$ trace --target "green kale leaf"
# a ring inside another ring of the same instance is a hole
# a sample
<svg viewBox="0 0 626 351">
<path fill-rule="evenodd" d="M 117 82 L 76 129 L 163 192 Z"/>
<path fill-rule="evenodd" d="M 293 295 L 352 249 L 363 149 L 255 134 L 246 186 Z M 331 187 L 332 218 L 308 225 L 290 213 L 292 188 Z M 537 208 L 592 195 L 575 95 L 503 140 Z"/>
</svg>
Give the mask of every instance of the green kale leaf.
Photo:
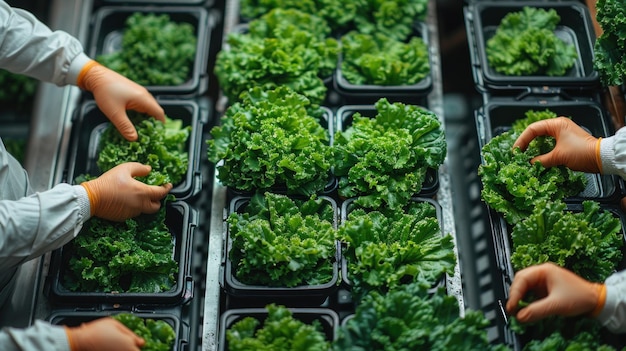
<svg viewBox="0 0 626 351">
<path fill-rule="evenodd" d="M 339 195 L 343 197 L 358 197 L 357 203 L 365 207 L 375 208 L 385 205 L 394 208 L 400 208 L 406 205 L 412 196 L 420 192 L 428 169 L 436 169 L 443 163 L 447 149 L 445 138 L 440 122 L 434 113 L 418 106 L 389 102 L 383 98 L 375 104 L 378 113 L 375 118 L 364 117 L 357 113 L 353 117 L 353 123 L 345 130 L 336 132 L 333 147 L 335 152 L 334 173 L 339 179 Z"/>
<path fill-rule="evenodd" d="M 539 162 L 529 163 L 533 157 L 549 152 L 554 148 L 555 142 L 553 137 L 539 137 L 532 141 L 524 152 L 517 148 L 513 149 L 513 145 L 518 136 L 530 123 L 539 120 L 557 117 L 555 113 L 549 110 L 541 111 L 528 110 L 522 119 L 518 120 L 513 124 L 512 129 L 494 137 L 482 149 L 483 162 L 477 170 L 482 183 L 481 197 L 485 203 L 502 215 L 507 222 L 512 225 L 529 216 L 535 207 L 537 202 L 543 200 L 558 200 L 578 194 L 585 188 L 586 180 L 583 173 L 575 172 L 564 166 L 546 168 Z"/>
<path fill-rule="evenodd" d="M 329 181 L 333 151 L 330 145 L 330 137 L 327 130 L 321 126 L 316 118 L 308 114 L 309 100 L 285 87 L 280 87 L 275 90 L 266 91 L 256 88 L 242 95 L 242 102 L 231 105 L 221 119 L 221 126 L 214 126 L 211 131 L 212 139 L 208 139 L 208 159 L 213 162 L 224 161 L 217 165 L 218 177 L 222 184 L 241 191 L 251 191 L 282 187 L 286 187 L 286 192 L 302 194 L 308 196 L 322 190 Z"/>
<path fill-rule="evenodd" d="M 563 76 L 574 64 L 578 56 L 575 46 L 565 42 L 553 33 L 561 18 L 554 9 L 547 10 L 533 7 L 525 6 L 522 11 L 509 13 L 502 20 L 494 36 L 487 40 L 486 47 L 486 52 L 489 65 L 499 73 L 512 76 L 540 75 L 557 76 Z"/>
<path fill-rule="evenodd" d="M 166 121 L 163 123 L 153 118 L 128 110 L 129 117 L 137 130 L 138 136 L 137 141 L 127 141 L 112 124 L 103 132 L 100 138 L 97 165 L 103 173 L 122 163 L 129 162 L 138 162 L 149 165 L 153 168 L 148 176 L 135 178 L 145 183 L 152 185 L 160 185 L 170 182 L 175 185 L 181 182 L 188 169 L 188 152 L 184 150 L 192 126 L 183 127 L 182 120 L 174 120 L 166 116 Z"/>
<path fill-rule="evenodd" d="M 594 68 L 598 71 L 601 81 L 605 86 L 622 85 L 626 76 L 626 8 L 621 0 L 598 0 L 595 5 L 597 11 L 596 18 L 603 32 L 596 40 L 594 48 Z"/>
<path fill-rule="evenodd" d="M 306 201 L 292 199 L 284 195 L 268 193 L 264 195 L 256 193 L 252 198 L 249 205 L 243 213 L 232 212 L 227 220 L 229 227 L 229 239 L 233 241 L 230 256 L 235 277 L 244 284 L 286 287 L 305 285 L 320 285 L 332 281 L 336 250 L 335 231 L 331 204 L 313 196 Z"/>
<path fill-rule="evenodd" d="M 359 2 L 354 20 L 357 30 L 361 33 L 373 35 L 379 33 L 385 36 L 399 41 L 403 41 L 407 39 L 413 31 L 413 26 L 416 21 L 423 21 L 426 17 L 428 10 L 428 0 L 364 0 Z"/>
<path fill-rule="evenodd" d="M 350 84 L 363 85 L 381 85 L 385 86 L 406 85 L 413 85 L 425 78 L 430 73 L 429 52 L 427 47 L 421 37 L 413 37 L 406 43 L 395 40 L 379 33 L 370 35 L 352 31 L 341 37 L 343 58 L 341 64 L 341 73 Z"/>
<path fill-rule="evenodd" d="M 136 334 L 145 340 L 145 344 L 141 348 L 142 351 L 168 351 L 173 350 L 176 337 L 176 333 L 171 325 L 163 320 L 157 320 L 150 318 L 142 318 L 131 313 L 120 313 L 112 316 L 112 318 L 119 321 Z"/>
<path fill-rule="evenodd" d="M 142 85 L 161 85 L 168 86 L 181 85 L 190 79 L 196 53 L 197 40 L 194 27 L 189 23 L 178 23 L 171 20 L 168 14 L 141 13 L 137 12 L 128 17 L 123 33 L 121 49 L 122 50 L 98 56 L 97 61 L 111 69 Z"/>
<path fill-rule="evenodd" d="M 268 314 L 262 325 L 260 321 L 253 317 L 246 317 L 238 321 L 226 330 L 226 337 L 229 351 L 290 351 L 294 350 L 311 351 L 331 351 L 331 344 L 324 333 L 320 320 L 314 320 L 309 324 L 293 317 L 291 311 L 283 306 L 272 304 L 266 306 Z"/>
</svg>

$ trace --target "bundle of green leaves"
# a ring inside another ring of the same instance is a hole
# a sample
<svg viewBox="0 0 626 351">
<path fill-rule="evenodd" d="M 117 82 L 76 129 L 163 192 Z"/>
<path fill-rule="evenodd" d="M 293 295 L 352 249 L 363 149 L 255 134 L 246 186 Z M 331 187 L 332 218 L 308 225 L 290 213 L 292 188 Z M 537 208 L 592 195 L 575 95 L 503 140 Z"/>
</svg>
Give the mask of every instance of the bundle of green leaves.
<svg viewBox="0 0 626 351">
<path fill-rule="evenodd" d="M 596 40 L 594 48 L 594 68 L 598 71 L 602 83 L 607 86 L 618 85 L 623 85 L 626 77 L 626 7 L 622 1 L 618 0 L 598 0 L 595 5 L 597 11 L 596 18 L 603 31 L 603 32 Z"/>
<path fill-rule="evenodd" d="M 173 259 L 174 242 L 169 229 L 165 223 L 166 209 L 164 204 L 156 214 L 144 214 L 119 223 L 93 217 L 89 220 L 76 238 L 66 245 L 65 251 L 68 255 L 69 259 L 64 275 L 64 287 L 72 291 L 95 292 L 129 292 L 156 293 L 168 291 L 175 285 L 175 275 L 178 271 L 178 263 Z M 170 195 L 166 201 L 171 201 L 174 197 Z"/>
<path fill-rule="evenodd" d="M 244 284 L 285 287 L 291 287 L 305 285 L 322 285 L 332 280 L 336 253 L 334 211 L 331 203 L 313 196 L 305 201 L 290 198 L 284 195 L 267 193 L 254 195 L 243 212 L 232 212 L 227 220 L 229 227 L 229 239 L 233 241 L 230 256 L 235 277 Z"/>
<path fill-rule="evenodd" d="M 224 94 L 233 102 L 241 101 L 241 93 L 250 91 L 254 87 L 259 87 L 264 90 L 285 86 L 307 97 L 313 105 L 318 105 L 325 99 L 326 87 L 322 79 L 329 77 L 335 67 L 340 49 L 337 40 L 333 38 L 326 38 L 321 34 L 329 32 L 329 27 L 323 19 L 294 10 L 283 10 L 277 9 L 251 22 L 249 33 L 230 33 L 227 39 L 228 47 L 218 53 L 214 70 Z"/>
<path fill-rule="evenodd" d="M 390 103 L 384 98 L 376 102 L 377 115 L 372 119 L 356 113 L 350 126 L 335 134 L 333 147 L 335 152 L 334 173 L 339 179 L 339 195 L 346 198 L 357 197 L 356 204 L 370 209 L 385 206 L 392 208 L 401 208 L 407 204 L 412 196 L 420 192 L 428 169 L 436 169 L 443 163 L 447 149 L 444 133 L 440 122 L 434 113 L 419 106 L 396 103 Z"/>
<path fill-rule="evenodd" d="M 115 52 L 99 55 L 96 60 L 111 69 L 142 85 L 154 86 L 158 85 L 167 86 L 181 85 L 190 79 L 192 73 L 197 47 L 197 40 L 193 24 L 182 22 L 178 23 L 171 20 L 168 14 L 141 13 L 137 12 L 127 18 L 123 32 L 121 49 Z"/>
<path fill-rule="evenodd" d="M 0 90 L 0 102 L 4 108 L 8 107 L 12 107 L 15 111 L 25 113 L 30 113 L 34 104 L 34 99 L 38 83 L 37 79 L 21 74 L 17 74 L 0 68 L 0 86 L 2 86 L 2 90 Z"/>
<path fill-rule="evenodd" d="M 413 31 L 413 26 L 416 21 L 424 21 L 428 10 L 428 0 L 364 0 L 358 2 L 356 15 L 354 21 L 357 30 L 361 33 L 373 35 L 379 33 L 387 37 L 400 41 L 404 41 L 410 36 Z"/>
<path fill-rule="evenodd" d="M 486 47 L 486 53 L 489 64 L 494 70 L 504 75 L 517 76 L 539 75 L 556 76 L 563 76 L 574 64 L 578 56 L 575 45 L 569 44 L 557 37 L 554 31 L 560 21 L 560 17 L 554 9 L 547 10 L 540 8 L 525 6 L 522 11 L 509 13 L 504 17 L 498 27 L 494 36 L 487 40 Z"/>
<path fill-rule="evenodd" d="M 525 117 L 514 122 L 511 129 L 491 139 L 482 149 L 483 160 L 477 171 L 482 183 L 481 197 L 485 203 L 503 216 L 507 223 L 512 225 L 529 216 L 539 201 L 556 201 L 580 193 L 586 187 L 586 179 L 583 173 L 575 172 L 564 166 L 558 166 L 546 168 L 539 161 L 531 164 L 530 160 L 536 156 L 547 153 L 553 149 L 555 145 L 554 138 L 547 136 L 536 137 L 523 152 L 518 148 L 513 149 L 513 145 L 518 137 L 528 125 L 536 121 L 558 117 L 555 113 L 547 109 L 543 111 L 527 110 Z"/>
<path fill-rule="evenodd" d="M 136 334 L 145 340 L 145 344 L 141 348 L 142 351 L 169 351 L 173 350 L 176 337 L 176 333 L 171 325 L 163 320 L 157 320 L 150 318 L 142 318 L 131 313 L 120 313 L 112 316 L 113 319 L 116 319 Z"/>
<path fill-rule="evenodd" d="M 379 33 L 367 34 L 351 31 L 342 37 L 342 53 L 341 72 L 345 79 L 352 84 L 361 85 L 380 85 L 387 86 L 416 84 L 427 76 L 430 72 L 429 51 L 421 37 L 413 37 L 406 43 L 395 40 Z"/>
<path fill-rule="evenodd" d="M 624 241 L 620 219 L 607 210 L 601 210 L 599 203 L 594 201 L 583 201 L 583 212 L 566 211 L 566 204 L 560 201 L 550 202 L 543 201 L 537 203 L 532 213 L 514 226 L 511 235 L 513 247 L 511 262 L 515 270 L 520 270 L 529 266 L 547 262 L 551 262 L 568 269 L 588 280 L 596 282 L 603 282 L 610 274 L 614 273 L 622 257 L 621 247 Z"/>
<path fill-rule="evenodd" d="M 317 16 L 323 19 L 329 24 L 329 28 L 334 31 L 344 28 L 351 24 L 355 17 L 358 5 L 358 0 L 345 0 L 341 1 L 329 0 L 241 0 L 241 17 L 248 19 L 255 19 L 269 12 L 274 9 L 294 9 L 304 13 Z"/>
<path fill-rule="evenodd" d="M 189 160 L 188 153 L 185 148 L 192 126 L 183 126 L 182 120 L 172 119 L 166 116 L 166 121 L 163 123 L 151 117 L 132 111 L 127 112 L 137 131 L 139 138 L 135 141 L 127 141 L 113 125 L 109 125 L 101 135 L 98 148 L 99 152 L 97 164 L 101 171 L 105 172 L 122 163 L 129 162 L 138 162 L 149 165 L 153 168 L 149 175 L 135 178 L 145 183 L 152 185 L 161 185 L 169 182 L 176 185 L 182 181 L 184 175 L 188 172 Z"/>
<path fill-rule="evenodd" d="M 466 310 L 464 317 L 460 316 L 459 305 L 456 297 L 445 295 L 445 289 L 438 289 L 434 294 L 429 292 L 428 285 L 417 282 L 401 286 L 384 294 L 375 291 L 365 296 L 356 308 L 355 316 L 339 329 L 339 335 L 333 345 L 334 351 L 416 350 L 446 351 L 451 350 L 508 350 L 504 345 L 491 345 L 487 339 L 486 328 L 490 323 L 480 311 Z"/>
<path fill-rule="evenodd" d="M 369 212 L 362 208 L 351 209 L 346 221 L 338 228 L 338 237 L 348 245 L 343 254 L 348 264 L 348 277 L 352 285 L 352 292 L 357 299 L 369 291 L 375 290 L 383 293 L 400 285 L 415 281 L 427 282 L 433 287 L 448 273 L 453 273 L 456 260 L 452 236 L 442 234 L 435 208 L 427 202 L 412 202 L 403 210 L 381 209 Z"/>
<path fill-rule="evenodd" d="M 224 161 L 216 166 L 218 172 L 217 177 L 223 185 L 242 191 L 253 191 L 284 187 L 288 193 L 296 193 L 309 196 L 323 190 L 330 178 L 330 171 L 333 154 L 328 131 L 322 127 L 316 118 L 308 114 L 309 100 L 285 87 L 264 91 L 257 87 L 242 95 L 242 101 L 229 106 L 221 120 L 221 125 L 213 127 L 210 132 L 213 138 L 208 140 L 208 159 L 213 162 Z"/>
<path fill-rule="evenodd" d="M 272 304 L 266 306 L 268 314 L 262 325 L 260 321 L 253 317 L 246 317 L 235 323 L 226 330 L 227 350 L 232 351 L 291 351 L 295 350 L 312 351 L 331 351 L 331 343 L 326 336 L 318 319 L 309 324 L 293 317 L 292 312 L 284 306 Z"/>
</svg>

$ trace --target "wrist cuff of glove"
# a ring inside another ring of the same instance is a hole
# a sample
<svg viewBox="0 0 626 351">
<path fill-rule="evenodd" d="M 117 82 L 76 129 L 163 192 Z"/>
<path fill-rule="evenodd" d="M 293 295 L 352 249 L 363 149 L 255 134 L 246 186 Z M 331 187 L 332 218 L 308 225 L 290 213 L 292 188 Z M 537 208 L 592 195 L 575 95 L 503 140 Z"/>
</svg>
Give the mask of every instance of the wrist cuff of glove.
<svg viewBox="0 0 626 351">
<path fill-rule="evenodd" d="M 73 338 L 72 331 L 70 327 L 64 326 L 69 346 L 69 349 L 72 351 L 77 351 L 76 344 L 75 346 L 75 341 Z"/>
<path fill-rule="evenodd" d="M 80 71 L 78 75 L 77 82 L 78 87 L 79 87 L 84 90 L 89 90 L 89 89 L 86 84 L 86 78 L 88 71 L 92 69 L 93 67 L 101 65 L 96 61 L 94 60 L 90 60 L 90 61 L 86 63 Z"/>
<path fill-rule="evenodd" d="M 604 307 L 606 300 L 606 285 L 604 284 L 595 284 L 595 286 L 598 297 L 595 308 L 590 313 L 591 317 L 597 317 L 601 312 Z"/>
<path fill-rule="evenodd" d="M 596 165 L 599 172 L 599 173 L 603 173 L 602 171 L 602 167 L 601 152 L 600 154 L 601 149 L 601 145 L 602 137 L 599 137 L 597 140 L 595 148 L 595 155 L 594 153 Z"/>
<path fill-rule="evenodd" d="M 90 216 L 94 216 L 95 212 L 96 204 L 98 200 L 96 193 L 93 190 L 89 184 L 89 182 L 84 182 L 80 184 L 85 190 L 89 199 L 90 205 Z"/>
</svg>

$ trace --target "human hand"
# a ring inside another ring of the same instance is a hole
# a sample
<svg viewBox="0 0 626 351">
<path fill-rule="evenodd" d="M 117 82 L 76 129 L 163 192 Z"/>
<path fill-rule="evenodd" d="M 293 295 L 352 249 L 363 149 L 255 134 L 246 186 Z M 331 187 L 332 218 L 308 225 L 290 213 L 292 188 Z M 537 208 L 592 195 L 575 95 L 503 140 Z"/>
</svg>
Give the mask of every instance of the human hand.
<svg viewBox="0 0 626 351">
<path fill-rule="evenodd" d="M 530 142 L 535 138 L 539 136 L 553 136 L 556 140 L 556 145 L 554 149 L 548 153 L 533 158 L 530 162 L 540 161 L 543 166 L 550 167 L 564 165 L 573 170 L 591 173 L 600 173 L 602 170 L 599 149 L 600 138 L 596 138 L 592 136 L 574 122 L 565 117 L 559 117 L 557 118 L 544 120 L 532 123 L 522 132 L 516 141 L 513 146 L 525 150 Z"/>
<path fill-rule="evenodd" d="M 160 207 L 160 201 L 173 188 L 170 183 L 160 186 L 150 186 L 133 178 L 148 175 L 151 170 L 150 166 L 135 162 L 130 162 L 118 165 L 105 173 L 98 178 L 81 184 L 86 190 L 89 197 L 92 215 L 114 221 L 122 221 L 128 218 L 134 217 L 142 213 L 153 213 L 158 211 Z"/>
<path fill-rule="evenodd" d="M 136 83 L 114 71 L 103 66 L 94 61 L 91 61 L 84 66 L 79 75 L 78 82 L 78 86 L 93 93 L 95 101 L 100 109 L 127 140 L 131 141 L 135 141 L 138 137 L 136 130 L 126 114 L 126 110 L 134 110 L 151 116 L 163 122 L 165 121 L 165 114 L 162 108 L 146 88 Z"/>
<path fill-rule="evenodd" d="M 506 305 L 507 313 L 514 314 L 521 323 L 532 322 L 554 315 L 565 316 L 575 316 L 590 313 L 595 316 L 599 313 L 604 304 L 605 294 L 604 285 L 590 282 L 580 277 L 568 270 L 552 263 L 544 263 L 544 264 L 528 267 L 516 273 L 509 291 L 509 298 Z M 539 299 L 518 311 L 518 304 L 527 292 L 533 292 Z"/>
<path fill-rule="evenodd" d="M 77 327 L 66 327 L 66 332 L 69 342 L 71 351 L 138 351 L 145 344 L 145 340 L 140 337 L 117 320 L 109 317 L 105 317 L 86 323 L 84 323 Z"/>
</svg>

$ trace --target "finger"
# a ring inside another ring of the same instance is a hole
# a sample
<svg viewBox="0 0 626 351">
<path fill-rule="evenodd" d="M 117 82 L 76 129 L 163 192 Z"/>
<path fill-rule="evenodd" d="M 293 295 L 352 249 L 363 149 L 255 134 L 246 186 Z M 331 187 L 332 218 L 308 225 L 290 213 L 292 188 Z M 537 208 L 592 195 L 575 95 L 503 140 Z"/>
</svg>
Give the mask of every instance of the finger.
<svg viewBox="0 0 626 351">
<path fill-rule="evenodd" d="M 545 168 L 549 168 L 558 165 L 556 161 L 557 159 L 558 158 L 553 156 L 554 150 L 548 153 L 541 155 L 532 158 L 530 162 L 533 164 L 536 162 L 540 162 Z"/>
<path fill-rule="evenodd" d="M 552 125 L 551 120 L 545 120 L 532 123 L 523 131 L 514 143 L 513 148 L 518 147 L 523 150 L 525 150 L 530 142 L 534 139 L 539 136 L 545 136 L 547 135 L 554 136 L 555 130 Z"/>
<path fill-rule="evenodd" d="M 542 272 L 542 266 L 531 266 L 516 273 L 510 288 L 509 291 L 509 298 L 506 305 L 506 308 L 508 312 L 512 313 L 517 310 L 518 302 L 522 300 L 528 291 L 537 290 L 543 290 L 545 287 L 545 280 L 544 275 Z"/>
<path fill-rule="evenodd" d="M 136 162 L 129 162 L 124 164 L 128 167 L 130 171 L 131 176 L 134 177 L 141 177 L 146 176 L 150 173 L 151 169 L 151 165 L 146 165 Z"/>
<path fill-rule="evenodd" d="M 159 201 L 168 194 L 171 189 L 172 189 L 172 183 L 168 183 L 161 186 L 149 186 L 149 196 L 150 200 L 155 201 Z"/>
<path fill-rule="evenodd" d="M 137 131 L 132 123 L 129 119 L 125 111 L 119 110 L 118 111 L 109 113 L 110 114 L 105 113 L 116 128 L 124 138 L 130 141 L 136 141 L 138 137 Z"/>
<path fill-rule="evenodd" d="M 127 107 L 138 112 L 146 114 L 153 117 L 161 122 L 165 122 L 165 113 L 163 109 L 150 93 L 145 89 L 145 94 L 132 101 Z"/>
<path fill-rule="evenodd" d="M 557 304 L 549 297 L 543 299 L 535 301 L 522 309 L 516 314 L 516 317 L 520 322 L 525 323 L 534 322 L 555 314 Z"/>
</svg>

